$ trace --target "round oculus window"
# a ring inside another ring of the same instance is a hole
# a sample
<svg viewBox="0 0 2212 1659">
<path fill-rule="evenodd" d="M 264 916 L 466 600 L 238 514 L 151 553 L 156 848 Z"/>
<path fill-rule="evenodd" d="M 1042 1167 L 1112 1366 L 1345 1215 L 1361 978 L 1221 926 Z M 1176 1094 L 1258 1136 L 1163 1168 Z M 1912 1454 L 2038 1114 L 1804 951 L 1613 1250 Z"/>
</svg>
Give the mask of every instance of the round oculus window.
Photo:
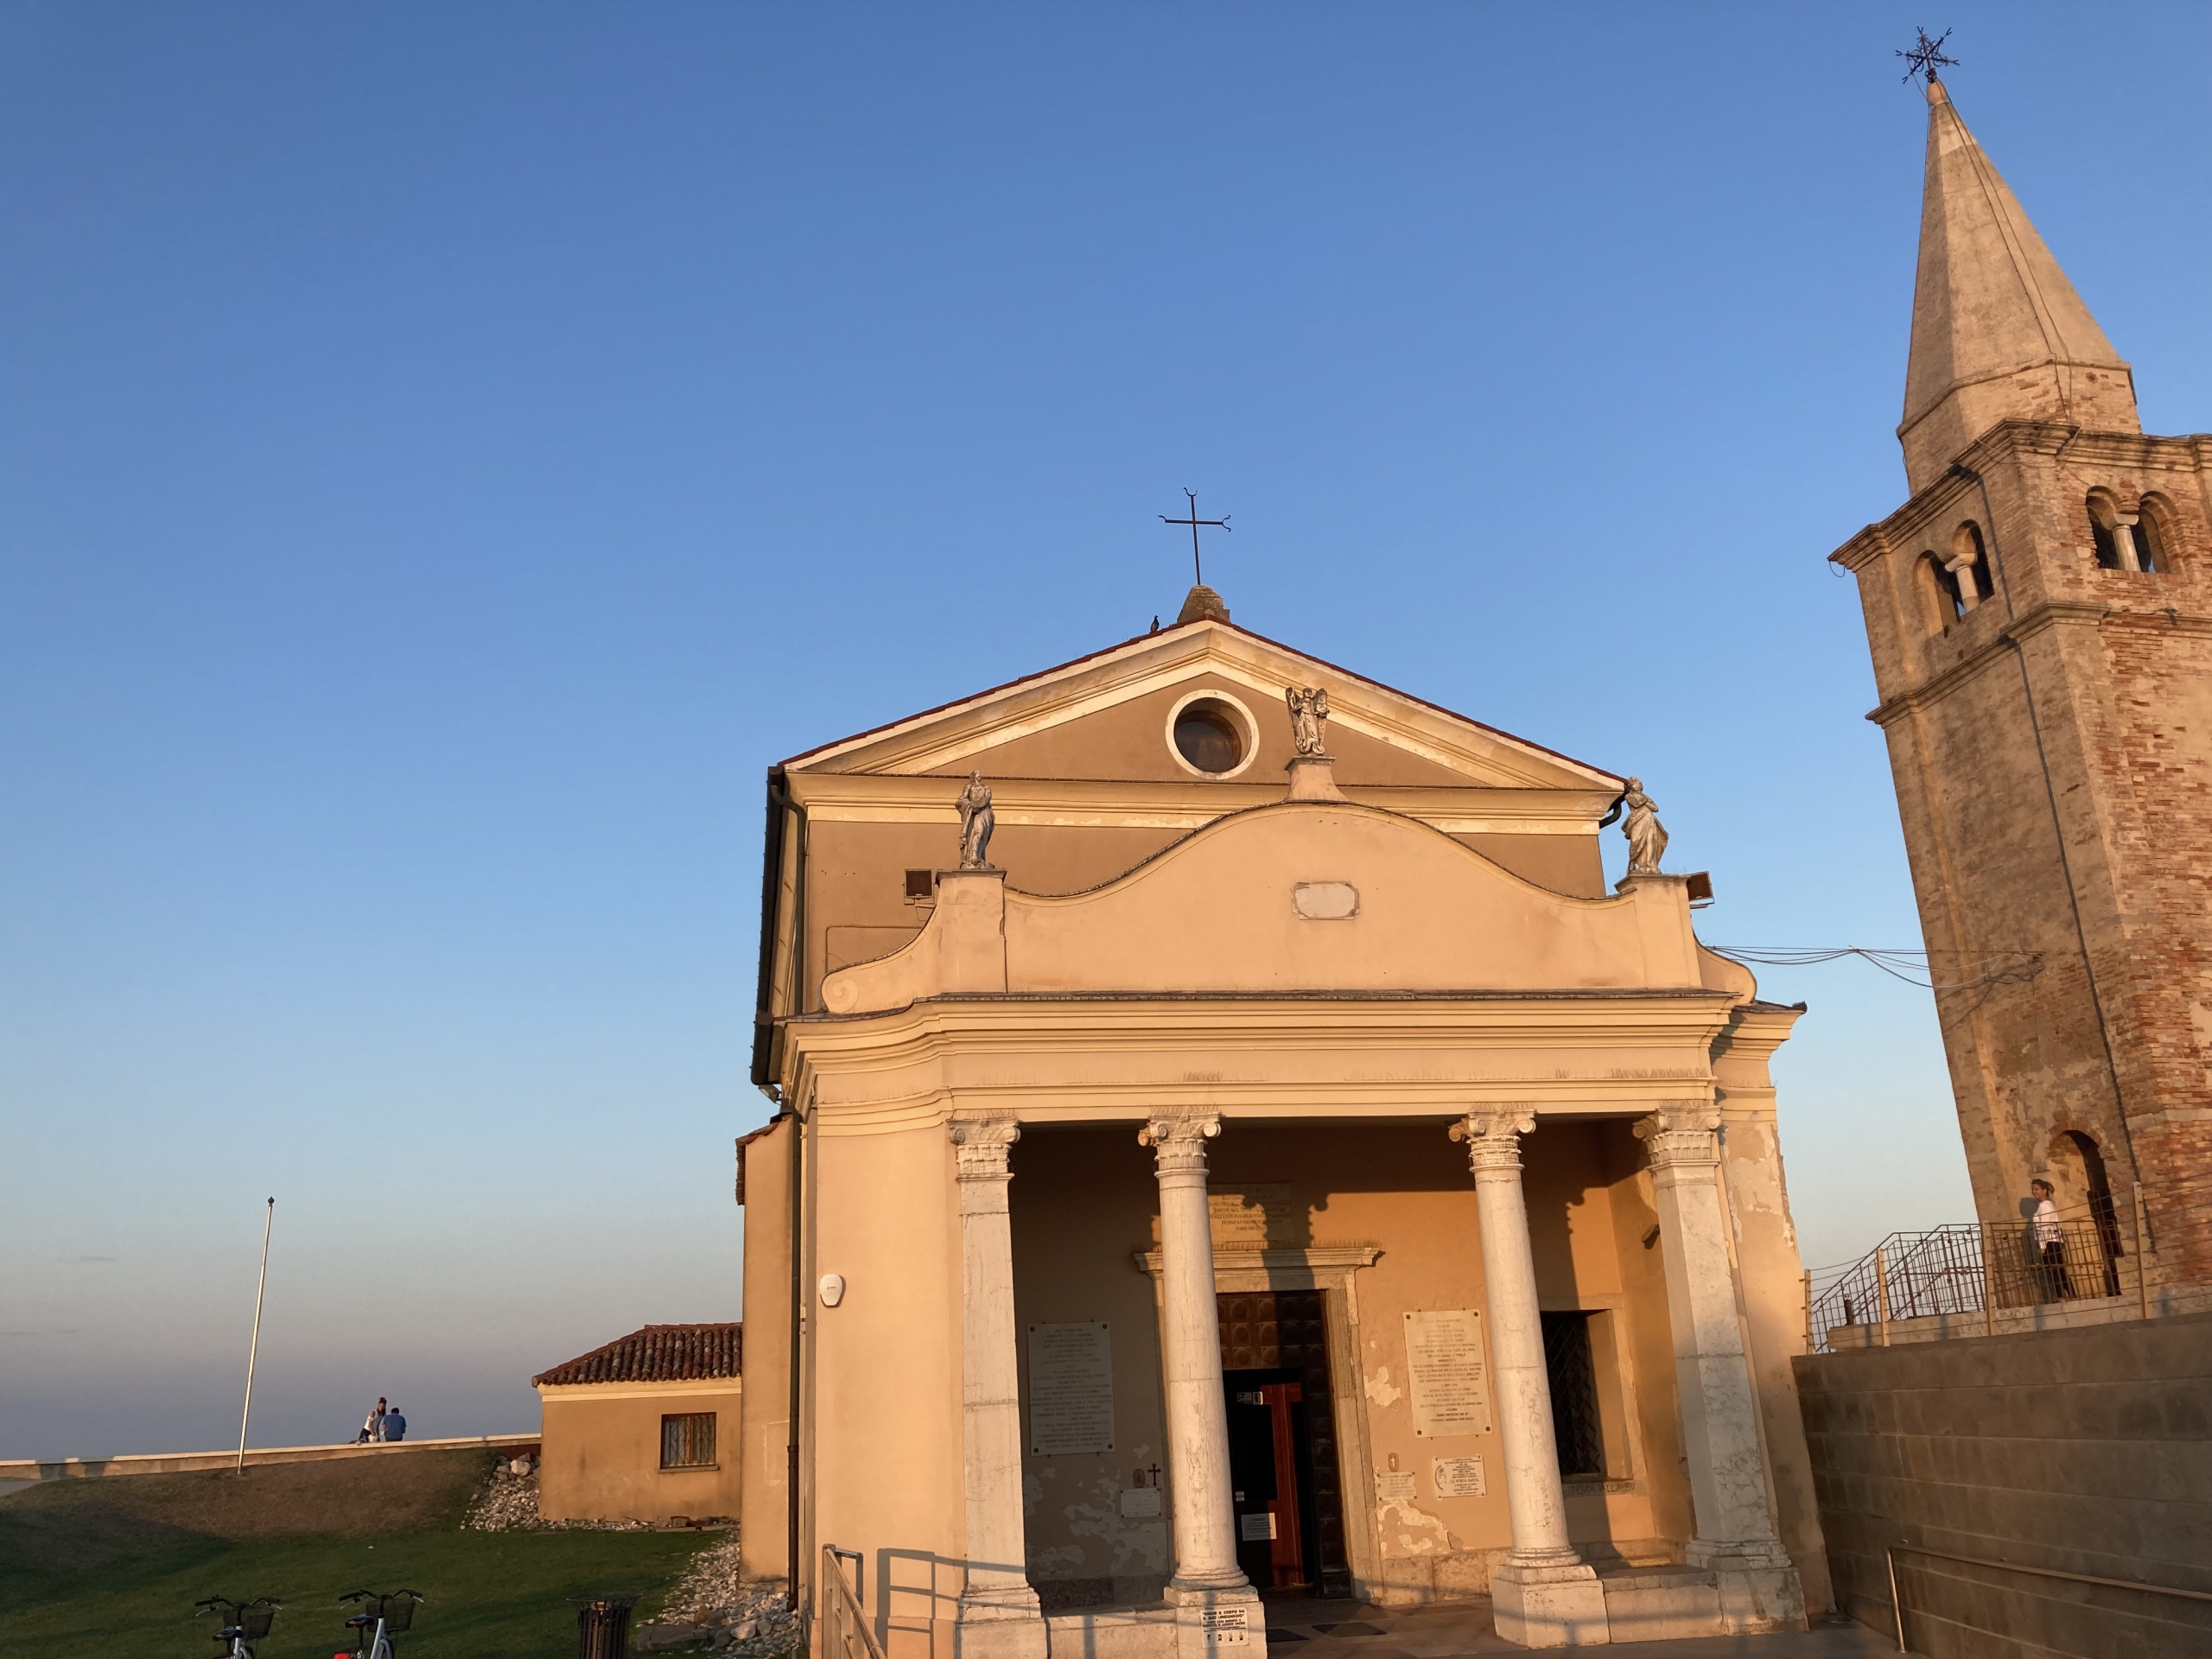
<svg viewBox="0 0 2212 1659">
<path fill-rule="evenodd" d="M 1222 775 L 1235 771 L 1244 758 L 1244 741 L 1237 721 L 1230 709 L 1218 702 L 1202 700 L 1189 704 L 1178 713 L 1173 729 L 1174 746 L 1183 759 L 1199 772 Z"/>
</svg>

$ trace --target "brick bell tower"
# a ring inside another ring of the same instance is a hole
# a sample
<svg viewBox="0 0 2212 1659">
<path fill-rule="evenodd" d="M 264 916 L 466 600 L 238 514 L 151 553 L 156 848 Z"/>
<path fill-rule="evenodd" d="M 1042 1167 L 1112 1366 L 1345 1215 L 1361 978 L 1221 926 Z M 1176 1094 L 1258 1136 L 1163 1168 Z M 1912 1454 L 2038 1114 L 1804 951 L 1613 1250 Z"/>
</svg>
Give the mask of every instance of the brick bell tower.
<svg viewBox="0 0 2212 1659">
<path fill-rule="evenodd" d="M 2134 1253 L 2132 1182 L 2143 1184 L 2151 1232 L 2152 1283 L 2212 1281 L 2212 435 L 2145 436 L 2129 366 L 2114 351 L 1936 80 L 1931 79 L 1923 219 L 1901 440 L 1911 499 L 1831 556 L 1858 579 L 1893 775 L 1976 1203 L 1984 1221 L 2017 1223 L 2031 1179 L 2052 1179 L 2061 1206 L 2104 1219 L 2107 1249 Z"/>
</svg>

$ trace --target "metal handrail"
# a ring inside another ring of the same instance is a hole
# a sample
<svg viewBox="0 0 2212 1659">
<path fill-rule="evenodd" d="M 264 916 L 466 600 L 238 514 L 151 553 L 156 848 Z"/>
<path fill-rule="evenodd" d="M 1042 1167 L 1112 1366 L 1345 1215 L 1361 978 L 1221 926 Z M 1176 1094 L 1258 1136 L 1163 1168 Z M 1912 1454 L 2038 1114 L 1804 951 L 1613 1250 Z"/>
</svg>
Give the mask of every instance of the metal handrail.
<svg viewBox="0 0 2212 1659">
<path fill-rule="evenodd" d="M 866 1620 L 858 1589 L 846 1576 L 842 1560 L 849 1559 L 859 1566 L 863 1559 L 860 1553 L 825 1544 L 823 1554 L 823 1659 L 885 1659 L 884 1651 Z"/>
<path fill-rule="evenodd" d="M 2012 1572 L 2112 1588 L 2140 1591 L 2212 1604 L 2212 1593 L 2144 1581 L 2116 1580 L 2016 1563 L 1993 1561 L 1942 1552 L 1909 1544 L 1898 1544 L 1885 1548 L 1891 1592 L 1897 1639 L 1900 1653 L 1910 1652 L 1905 1642 L 1904 1600 L 1897 1588 L 1894 1557 L 1897 1551 L 1994 1570 Z"/>
<path fill-rule="evenodd" d="M 1954 1224 L 1916 1233 L 1892 1233 L 1873 1251 L 1816 1290 L 1813 1274 L 1806 1274 L 1806 1339 L 1809 1351 L 1827 1351 L 1828 1332 L 1840 1326 L 1865 1326 L 1885 1346 L 1893 1321 L 1941 1316 L 1980 1315 L 1983 1331 L 1994 1334 L 1999 1312 L 2101 1299 L 2134 1292 L 2143 1317 L 2152 1317 L 2152 1279 L 2139 1191 L 2128 1239 L 2120 1213 L 2038 1226 L 2033 1221 Z M 2040 1239 L 2055 1233 L 2057 1249 L 2046 1254 Z"/>
</svg>

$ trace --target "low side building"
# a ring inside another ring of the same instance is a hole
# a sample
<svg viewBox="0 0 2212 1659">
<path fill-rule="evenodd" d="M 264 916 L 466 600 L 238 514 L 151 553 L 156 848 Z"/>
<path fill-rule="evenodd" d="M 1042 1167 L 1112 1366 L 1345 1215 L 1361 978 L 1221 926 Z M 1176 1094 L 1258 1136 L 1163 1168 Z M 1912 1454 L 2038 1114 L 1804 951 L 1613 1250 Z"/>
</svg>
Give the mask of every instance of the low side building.
<svg viewBox="0 0 2212 1659">
<path fill-rule="evenodd" d="M 539 1511 L 546 1519 L 665 1522 L 674 1516 L 734 1518 L 739 1513 L 739 1440 L 743 1327 L 738 1323 L 648 1325 L 532 1378 L 543 1406 Z"/>
</svg>

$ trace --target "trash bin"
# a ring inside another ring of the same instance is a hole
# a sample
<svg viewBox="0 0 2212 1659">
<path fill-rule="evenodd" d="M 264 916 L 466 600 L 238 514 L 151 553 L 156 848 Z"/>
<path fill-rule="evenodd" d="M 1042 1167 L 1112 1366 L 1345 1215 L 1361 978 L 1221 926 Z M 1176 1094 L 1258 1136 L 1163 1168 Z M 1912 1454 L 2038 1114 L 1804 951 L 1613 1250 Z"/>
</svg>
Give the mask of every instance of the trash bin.
<svg viewBox="0 0 2212 1659">
<path fill-rule="evenodd" d="M 630 1614 L 640 1597 L 632 1593 L 578 1599 L 578 1659 L 627 1659 Z"/>
</svg>

